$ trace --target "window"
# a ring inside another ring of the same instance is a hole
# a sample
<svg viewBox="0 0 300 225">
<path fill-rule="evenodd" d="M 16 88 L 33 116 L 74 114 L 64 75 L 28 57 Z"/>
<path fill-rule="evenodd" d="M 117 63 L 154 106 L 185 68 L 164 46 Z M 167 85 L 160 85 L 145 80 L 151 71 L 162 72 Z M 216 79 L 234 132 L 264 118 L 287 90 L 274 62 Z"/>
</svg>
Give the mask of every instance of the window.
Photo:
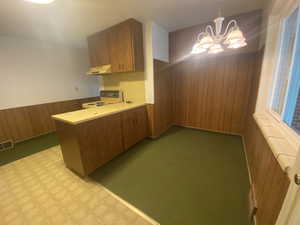
<svg viewBox="0 0 300 225">
<path fill-rule="evenodd" d="M 278 58 L 275 83 L 274 82 L 274 87 L 271 105 L 271 110 L 277 114 L 283 122 L 300 134 L 300 94 L 299 90 L 300 84 L 300 29 L 299 31 L 300 23 L 300 13 L 298 7 L 295 11 L 283 21 L 283 27 L 281 37 L 280 49 Z"/>
</svg>

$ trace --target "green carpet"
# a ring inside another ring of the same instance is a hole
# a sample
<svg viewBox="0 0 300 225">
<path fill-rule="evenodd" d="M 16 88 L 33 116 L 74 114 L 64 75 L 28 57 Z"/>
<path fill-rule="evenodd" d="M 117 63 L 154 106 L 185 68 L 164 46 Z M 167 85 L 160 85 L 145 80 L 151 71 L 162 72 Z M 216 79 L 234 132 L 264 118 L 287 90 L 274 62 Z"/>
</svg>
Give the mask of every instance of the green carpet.
<svg viewBox="0 0 300 225">
<path fill-rule="evenodd" d="M 26 141 L 15 144 L 14 148 L 6 151 L 0 152 L 0 166 L 17 160 L 33 154 L 49 148 L 59 144 L 58 139 L 55 133 L 51 133 L 49 134 L 43 135 Z"/>
<path fill-rule="evenodd" d="M 157 140 L 144 140 L 129 151 L 113 160 L 92 174 L 91 178 L 99 182 L 107 188 L 139 209 L 163 225 L 249 225 L 248 221 L 247 200 L 249 185 L 248 175 L 241 137 L 221 134 L 185 128 L 173 127 L 167 133 Z"/>
</svg>

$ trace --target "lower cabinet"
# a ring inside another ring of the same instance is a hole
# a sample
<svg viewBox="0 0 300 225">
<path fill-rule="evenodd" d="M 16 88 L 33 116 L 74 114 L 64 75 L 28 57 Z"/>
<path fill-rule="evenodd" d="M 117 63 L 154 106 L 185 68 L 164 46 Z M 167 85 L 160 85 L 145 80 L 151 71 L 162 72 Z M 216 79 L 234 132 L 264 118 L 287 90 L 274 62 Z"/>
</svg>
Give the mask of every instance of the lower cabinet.
<svg viewBox="0 0 300 225">
<path fill-rule="evenodd" d="M 146 107 L 141 107 L 135 109 L 124 112 L 122 116 L 123 130 L 123 137 L 125 151 L 131 147 L 148 136 L 148 120 L 147 116 Z"/>
<path fill-rule="evenodd" d="M 78 136 L 79 141 L 80 149 L 82 149 L 82 159 L 84 167 L 86 174 L 88 174 L 96 169 L 100 166 L 114 158 L 116 156 L 123 152 L 122 129 L 122 122 L 120 114 L 104 117 L 84 123 L 80 124 L 77 129 L 77 133 L 81 135 Z"/>
<path fill-rule="evenodd" d="M 123 152 L 124 148 L 123 146 L 122 129 L 122 121 L 121 114 L 116 114 L 75 125 L 68 124 L 60 121 L 56 121 L 57 133 L 58 135 L 64 161 L 67 167 L 82 176 L 86 176 L 105 163 L 112 159 L 119 154 Z"/>
<path fill-rule="evenodd" d="M 98 168 L 143 139 L 148 136 L 148 121 L 146 107 L 144 106 L 123 112 L 85 122 L 75 125 L 70 124 L 60 121 L 55 121 L 64 161 L 67 167 L 82 176 L 86 176 Z"/>
</svg>

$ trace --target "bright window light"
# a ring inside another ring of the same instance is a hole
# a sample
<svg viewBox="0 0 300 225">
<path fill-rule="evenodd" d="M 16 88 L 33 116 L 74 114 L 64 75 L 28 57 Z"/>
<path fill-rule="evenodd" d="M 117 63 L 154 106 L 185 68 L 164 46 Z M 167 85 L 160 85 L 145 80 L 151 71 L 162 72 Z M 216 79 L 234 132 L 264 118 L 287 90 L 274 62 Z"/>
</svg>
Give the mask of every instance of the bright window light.
<svg viewBox="0 0 300 225">
<path fill-rule="evenodd" d="M 271 109 L 277 116 L 277 117 L 300 135 L 300 64 L 300 17 L 300 9 L 298 8 L 283 20 L 283 24 L 280 41 L 280 46 L 279 53 L 277 61 L 277 68 L 275 74 L 274 84 L 272 100 Z"/>
<path fill-rule="evenodd" d="M 25 1 L 38 4 L 49 4 L 55 1 L 56 0 L 23 0 Z"/>
</svg>

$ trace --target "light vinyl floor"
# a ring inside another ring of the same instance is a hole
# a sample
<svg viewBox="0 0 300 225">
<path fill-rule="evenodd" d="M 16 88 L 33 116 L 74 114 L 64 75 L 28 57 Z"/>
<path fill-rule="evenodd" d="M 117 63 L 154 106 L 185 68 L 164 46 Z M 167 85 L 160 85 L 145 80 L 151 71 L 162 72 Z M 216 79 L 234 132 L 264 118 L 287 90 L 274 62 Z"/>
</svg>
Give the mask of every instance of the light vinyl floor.
<svg viewBox="0 0 300 225">
<path fill-rule="evenodd" d="M 46 150 L 5 165 L 0 167 L 0 224 L 3 225 L 150 225 L 155 223 L 138 211 L 112 194 L 100 184 L 87 179 L 83 180 L 66 168 L 64 164 L 59 145 Z"/>
</svg>

